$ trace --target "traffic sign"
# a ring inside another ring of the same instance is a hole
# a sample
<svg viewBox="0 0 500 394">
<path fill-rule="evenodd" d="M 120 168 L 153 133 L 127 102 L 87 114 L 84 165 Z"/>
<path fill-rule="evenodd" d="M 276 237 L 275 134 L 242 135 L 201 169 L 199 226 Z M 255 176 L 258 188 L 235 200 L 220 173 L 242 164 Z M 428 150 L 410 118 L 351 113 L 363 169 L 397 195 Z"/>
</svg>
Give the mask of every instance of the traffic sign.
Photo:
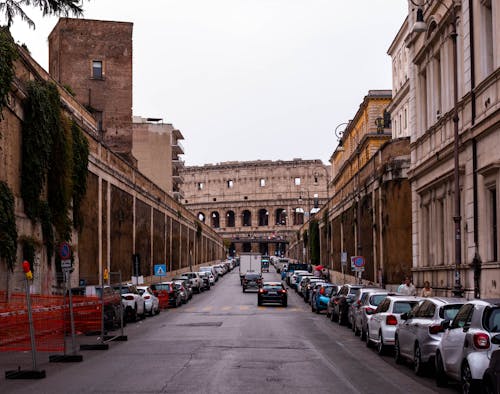
<svg viewBox="0 0 500 394">
<path fill-rule="evenodd" d="M 159 265 L 154 265 L 154 275 L 157 276 L 166 276 L 167 273 L 166 264 L 157 264 Z"/>
<path fill-rule="evenodd" d="M 351 262 L 354 267 L 360 268 L 365 266 L 365 260 L 363 256 L 352 256 L 351 258 Z"/>
<path fill-rule="evenodd" d="M 61 242 L 59 246 L 59 255 L 61 260 L 67 260 L 71 258 L 71 249 L 70 245 L 66 242 Z"/>
<path fill-rule="evenodd" d="M 71 259 L 65 259 L 61 260 L 61 268 L 64 269 L 68 269 L 72 268 L 72 263 Z"/>
</svg>

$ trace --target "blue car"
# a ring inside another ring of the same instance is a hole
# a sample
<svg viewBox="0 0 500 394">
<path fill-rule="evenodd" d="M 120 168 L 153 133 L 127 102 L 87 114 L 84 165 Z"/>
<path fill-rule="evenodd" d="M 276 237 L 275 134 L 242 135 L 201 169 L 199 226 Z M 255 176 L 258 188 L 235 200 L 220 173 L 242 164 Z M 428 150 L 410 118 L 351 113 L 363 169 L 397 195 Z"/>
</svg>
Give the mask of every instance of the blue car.
<svg viewBox="0 0 500 394">
<path fill-rule="evenodd" d="M 329 301 L 332 295 L 336 295 L 340 287 L 339 285 L 328 283 L 323 283 L 320 287 L 313 295 L 311 302 L 311 310 L 319 314 L 322 310 L 326 310 Z"/>
</svg>

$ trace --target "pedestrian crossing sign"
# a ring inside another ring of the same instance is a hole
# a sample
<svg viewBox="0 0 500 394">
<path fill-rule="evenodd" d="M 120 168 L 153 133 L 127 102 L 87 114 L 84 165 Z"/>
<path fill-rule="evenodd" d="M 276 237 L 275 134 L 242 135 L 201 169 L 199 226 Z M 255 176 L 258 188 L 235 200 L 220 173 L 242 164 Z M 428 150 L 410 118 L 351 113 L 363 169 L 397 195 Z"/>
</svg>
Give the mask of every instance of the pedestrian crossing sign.
<svg viewBox="0 0 500 394">
<path fill-rule="evenodd" d="M 166 264 L 157 264 L 159 265 L 154 265 L 154 275 L 157 276 L 166 276 L 167 273 Z"/>
</svg>

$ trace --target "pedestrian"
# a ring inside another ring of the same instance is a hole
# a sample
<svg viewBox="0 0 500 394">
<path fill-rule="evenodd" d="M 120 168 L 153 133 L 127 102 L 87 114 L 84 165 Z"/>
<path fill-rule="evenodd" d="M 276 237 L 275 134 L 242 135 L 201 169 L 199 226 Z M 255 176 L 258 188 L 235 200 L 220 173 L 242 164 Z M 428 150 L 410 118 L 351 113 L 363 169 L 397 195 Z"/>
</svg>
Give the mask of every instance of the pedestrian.
<svg viewBox="0 0 500 394">
<path fill-rule="evenodd" d="M 425 281 L 424 284 L 424 286 L 421 291 L 421 297 L 431 297 L 433 294 L 432 288 L 430 287 L 430 283 L 429 281 Z"/>
<path fill-rule="evenodd" d="M 405 295 L 414 296 L 417 294 L 415 286 L 411 283 L 411 280 L 409 276 L 406 276 L 405 278 L 404 285 L 399 287 L 397 291 Z"/>
</svg>

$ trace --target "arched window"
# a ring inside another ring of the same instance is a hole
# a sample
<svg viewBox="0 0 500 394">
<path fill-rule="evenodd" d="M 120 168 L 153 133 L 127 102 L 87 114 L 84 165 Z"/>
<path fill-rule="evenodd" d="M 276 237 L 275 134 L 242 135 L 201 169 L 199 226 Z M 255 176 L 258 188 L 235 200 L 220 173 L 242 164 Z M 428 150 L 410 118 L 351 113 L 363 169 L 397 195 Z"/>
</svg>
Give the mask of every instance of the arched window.
<svg viewBox="0 0 500 394">
<path fill-rule="evenodd" d="M 204 213 L 200 212 L 199 212 L 197 216 L 200 221 L 204 223 L 205 223 L 205 217 Z"/>
<path fill-rule="evenodd" d="M 230 210 L 226 212 L 226 227 L 235 227 L 235 215 L 234 211 Z"/>
<path fill-rule="evenodd" d="M 275 224 L 278 225 L 286 225 L 287 223 L 287 214 L 286 210 L 282 208 L 278 208 L 275 212 Z"/>
<path fill-rule="evenodd" d="M 294 225 L 300 225 L 304 224 L 304 212 L 303 208 L 296 208 L 294 211 Z"/>
<path fill-rule="evenodd" d="M 258 223 L 259 226 L 268 226 L 269 218 L 269 212 L 265 209 L 260 209 L 258 215 L 259 220 Z"/>
<path fill-rule="evenodd" d="M 219 228 L 220 226 L 220 220 L 219 213 L 215 211 L 214 210 L 211 214 L 211 226 L 214 228 Z"/>
<path fill-rule="evenodd" d="M 242 226 L 251 226 L 252 224 L 251 216 L 251 212 L 248 210 L 244 210 L 242 213 Z"/>
</svg>

